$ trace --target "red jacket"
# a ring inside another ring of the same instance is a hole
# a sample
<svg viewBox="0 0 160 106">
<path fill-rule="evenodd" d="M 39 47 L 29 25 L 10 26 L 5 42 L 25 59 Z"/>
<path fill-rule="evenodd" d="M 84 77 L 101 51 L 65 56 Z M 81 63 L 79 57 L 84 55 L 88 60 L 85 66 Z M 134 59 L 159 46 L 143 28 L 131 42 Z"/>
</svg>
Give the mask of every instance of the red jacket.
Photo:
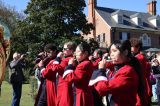
<svg viewBox="0 0 160 106">
<path fill-rule="evenodd" d="M 55 73 L 51 71 L 52 65 L 52 63 L 55 61 L 50 59 L 53 59 L 51 58 L 45 58 L 49 60 L 45 61 L 44 66 L 47 67 L 41 70 L 42 73 L 41 73 L 44 78 L 46 78 L 46 80 L 42 80 L 41 83 L 41 84 L 36 97 L 35 99 L 35 103 L 34 106 L 38 106 L 37 105 L 40 100 L 40 97 L 42 93 L 42 92 L 46 92 L 41 90 L 47 90 L 46 94 L 47 93 L 48 93 L 47 96 L 47 102 L 48 106 L 55 106 L 56 102 L 56 88 L 55 81 L 56 75 Z M 44 86 L 46 89 L 43 89 Z M 52 93 L 49 93 L 50 91 Z M 43 84 L 46 83 L 45 85 Z"/>
<path fill-rule="evenodd" d="M 69 69 L 65 70 L 65 71 L 63 75 L 63 78 L 70 83 L 74 83 L 74 85 L 76 89 L 76 106 L 93 106 L 93 98 L 92 91 L 90 87 L 88 87 L 89 81 L 93 72 L 93 67 L 92 63 L 88 60 L 84 60 L 83 62 L 79 63 L 74 71 L 72 70 L 67 70 Z"/>
<path fill-rule="evenodd" d="M 62 76 L 64 72 L 64 70 L 66 67 L 67 65 L 68 67 L 68 62 L 71 57 L 69 57 L 62 59 L 62 60 L 60 64 L 54 64 L 54 70 L 52 71 L 58 72 L 58 79 L 57 94 L 57 106 L 73 106 L 74 101 L 73 100 L 73 95 L 72 84 L 68 83 L 67 81 L 63 80 Z"/>
<path fill-rule="evenodd" d="M 42 75 L 46 80 L 46 87 L 47 101 L 47 106 L 56 106 L 56 73 L 57 72 L 53 71 L 53 64 L 54 60 L 52 60 L 46 67 L 44 71 L 43 70 Z"/>
<path fill-rule="evenodd" d="M 105 96 L 106 95 L 111 94 L 114 102 L 115 106 L 135 106 L 136 104 L 136 98 L 138 86 L 139 82 L 137 73 L 134 71 L 133 67 L 132 67 L 129 65 L 125 65 L 122 67 L 113 75 L 113 71 L 111 71 L 110 76 L 114 75 L 113 76 L 112 79 L 104 81 L 105 80 L 97 82 L 94 86 L 95 88 L 101 96 Z"/>
</svg>

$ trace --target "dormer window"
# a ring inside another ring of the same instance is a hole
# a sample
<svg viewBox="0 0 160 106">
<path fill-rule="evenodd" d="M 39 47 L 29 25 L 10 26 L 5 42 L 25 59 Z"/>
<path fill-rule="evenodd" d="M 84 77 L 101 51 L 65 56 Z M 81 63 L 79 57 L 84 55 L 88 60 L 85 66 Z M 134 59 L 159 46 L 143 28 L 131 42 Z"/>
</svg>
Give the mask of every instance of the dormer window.
<svg viewBox="0 0 160 106">
<path fill-rule="evenodd" d="M 140 18 L 138 18 L 138 25 L 142 26 L 143 24 L 142 19 Z"/>
<path fill-rule="evenodd" d="M 112 17 L 117 23 L 122 24 L 123 24 L 123 14 L 121 10 L 117 10 L 117 11 L 111 14 Z"/>
<path fill-rule="evenodd" d="M 131 19 L 136 25 L 141 26 L 143 25 L 142 19 L 140 14 L 138 13 L 135 14 L 130 16 Z"/>
<path fill-rule="evenodd" d="M 157 27 L 160 27 L 160 19 L 158 20 L 157 21 Z"/>
<path fill-rule="evenodd" d="M 160 27 L 160 16 L 159 15 L 157 16 L 153 16 L 149 18 L 148 19 L 151 24 L 155 27 Z"/>
<path fill-rule="evenodd" d="M 118 19 L 118 23 L 122 24 L 123 22 L 123 16 L 120 16 L 119 14 Z"/>
</svg>

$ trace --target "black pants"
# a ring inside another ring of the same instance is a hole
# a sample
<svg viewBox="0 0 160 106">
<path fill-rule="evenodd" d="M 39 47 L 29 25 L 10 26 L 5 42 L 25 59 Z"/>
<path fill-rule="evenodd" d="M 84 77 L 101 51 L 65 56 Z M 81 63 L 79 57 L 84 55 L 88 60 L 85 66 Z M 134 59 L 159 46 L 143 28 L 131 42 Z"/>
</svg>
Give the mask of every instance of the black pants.
<svg viewBox="0 0 160 106">
<path fill-rule="evenodd" d="M 37 106 L 47 106 L 47 100 L 46 87 L 46 82 L 45 80 L 42 86 L 42 91 L 39 98 Z"/>
<path fill-rule="evenodd" d="M 94 106 L 104 106 L 102 102 L 102 96 L 101 98 L 97 91 L 93 88 L 92 93 L 93 93 L 94 101 Z"/>
<path fill-rule="evenodd" d="M 22 82 L 18 82 L 16 83 L 12 83 L 13 93 L 12 102 L 11 106 L 20 106 L 20 102 L 22 90 Z"/>
</svg>

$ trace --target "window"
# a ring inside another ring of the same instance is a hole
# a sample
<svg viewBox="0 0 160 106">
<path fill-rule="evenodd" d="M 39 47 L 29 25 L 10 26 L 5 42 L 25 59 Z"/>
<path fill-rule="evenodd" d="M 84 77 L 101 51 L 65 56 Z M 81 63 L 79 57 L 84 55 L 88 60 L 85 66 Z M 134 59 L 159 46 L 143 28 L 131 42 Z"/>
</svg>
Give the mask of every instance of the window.
<svg viewBox="0 0 160 106">
<path fill-rule="evenodd" d="M 145 34 L 143 37 L 143 40 L 147 40 L 147 36 Z"/>
<path fill-rule="evenodd" d="M 126 40 L 130 39 L 130 33 L 124 32 L 119 32 L 119 39 L 122 40 Z"/>
<path fill-rule="evenodd" d="M 143 34 L 140 38 L 142 41 L 143 46 L 146 47 L 150 47 L 151 45 L 151 39 L 147 34 Z"/>
<path fill-rule="evenodd" d="M 104 35 L 100 34 L 100 42 L 103 42 L 103 36 Z"/>
<path fill-rule="evenodd" d="M 100 42 L 105 42 L 105 33 L 101 34 L 100 35 Z"/>
<path fill-rule="evenodd" d="M 160 20 L 157 20 L 157 27 L 160 27 Z"/>
<path fill-rule="evenodd" d="M 142 25 L 142 21 L 141 18 L 138 18 L 138 25 Z"/>
<path fill-rule="evenodd" d="M 105 33 L 103 33 L 103 42 L 105 42 Z"/>
<path fill-rule="evenodd" d="M 100 42 L 100 35 L 98 35 L 97 40 L 97 42 Z"/>
<path fill-rule="evenodd" d="M 126 32 L 122 32 L 122 40 L 127 40 L 128 39 L 127 34 Z"/>
<path fill-rule="evenodd" d="M 123 23 L 123 17 L 122 16 L 118 16 L 118 23 Z"/>
</svg>

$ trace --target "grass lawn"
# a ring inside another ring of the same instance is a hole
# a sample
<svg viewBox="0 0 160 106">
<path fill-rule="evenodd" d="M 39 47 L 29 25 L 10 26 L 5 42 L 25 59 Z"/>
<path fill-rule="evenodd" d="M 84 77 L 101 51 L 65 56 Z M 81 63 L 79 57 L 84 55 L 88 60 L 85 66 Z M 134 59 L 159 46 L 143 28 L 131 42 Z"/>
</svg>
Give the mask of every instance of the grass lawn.
<svg viewBox="0 0 160 106">
<path fill-rule="evenodd" d="M 12 92 L 12 87 L 8 82 L 4 81 L 3 81 L 1 90 L 0 105 L 1 106 L 11 106 L 12 94 L 13 90 Z M 23 84 L 22 89 L 22 94 L 21 99 L 20 106 L 33 106 L 34 105 L 34 101 L 31 96 L 31 89 L 30 84 Z"/>
<path fill-rule="evenodd" d="M 0 105 L 1 106 L 11 106 L 12 92 L 12 87 L 8 82 L 4 81 L 3 82 L 1 90 Z M 34 101 L 31 96 L 31 85 L 29 84 L 23 84 L 22 89 L 22 94 L 20 106 L 34 106 Z M 152 103 L 151 106 L 158 106 L 157 103 Z"/>
</svg>

